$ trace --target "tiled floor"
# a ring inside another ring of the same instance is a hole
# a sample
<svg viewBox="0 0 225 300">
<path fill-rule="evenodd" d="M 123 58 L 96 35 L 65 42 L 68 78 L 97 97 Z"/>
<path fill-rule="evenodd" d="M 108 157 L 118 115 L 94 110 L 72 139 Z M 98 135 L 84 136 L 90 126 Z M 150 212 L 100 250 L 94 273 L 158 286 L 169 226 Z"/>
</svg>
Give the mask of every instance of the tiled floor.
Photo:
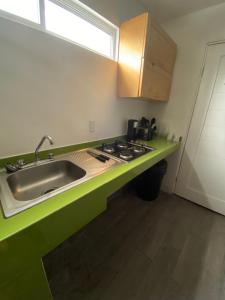
<svg viewBox="0 0 225 300">
<path fill-rule="evenodd" d="M 111 199 L 108 210 L 87 226 L 80 232 L 76 234 L 47 256 L 44 260 L 53 295 L 56 300 L 163 300 L 225 300 L 225 217 L 191 203 L 176 196 L 170 196 L 166 194 L 161 194 L 158 200 L 153 202 L 143 202 L 131 192 L 126 192 L 124 195 Z"/>
</svg>

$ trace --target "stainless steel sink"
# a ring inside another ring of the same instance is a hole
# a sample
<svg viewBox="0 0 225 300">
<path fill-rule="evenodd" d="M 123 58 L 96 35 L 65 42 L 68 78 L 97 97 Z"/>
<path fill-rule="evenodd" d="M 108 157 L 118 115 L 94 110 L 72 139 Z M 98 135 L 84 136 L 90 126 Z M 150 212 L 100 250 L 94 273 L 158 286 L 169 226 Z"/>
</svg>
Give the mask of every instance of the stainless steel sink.
<svg viewBox="0 0 225 300">
<path fill-rule="evenodd" d="M 55 161 L 42 165 L 37 166 L 22 170 L 11 175 L 7 179 L 8 184 L 11 191 L 15 199 L 19 201 L 29 201 L 35 199 L 48 193 L 58 189 L 70 183 L 80 179 L 86 175 L 86 171 L 69 161 L 63 160 L 65 161 Z"/>
<path fill-rule="evenodd" d="M 105 162 L 101 162 L 91 155 L 90 151 L 100 155 L 99 150 L 93 149 L 85 149 L 83 150 L 56 157 L 55 160 L 47 161 L 38 161 L 33 165 L 29 166 L 12 174 L 8 174 L 5 169 L 0 170 L 0 201 L 5 217 L 9 217 L 29 208 L 52 197 L 103 173 L 108 170 L 123 163 L 121 160 L 114 158 L 109 155 L 109 159 Z"/>
</svg>

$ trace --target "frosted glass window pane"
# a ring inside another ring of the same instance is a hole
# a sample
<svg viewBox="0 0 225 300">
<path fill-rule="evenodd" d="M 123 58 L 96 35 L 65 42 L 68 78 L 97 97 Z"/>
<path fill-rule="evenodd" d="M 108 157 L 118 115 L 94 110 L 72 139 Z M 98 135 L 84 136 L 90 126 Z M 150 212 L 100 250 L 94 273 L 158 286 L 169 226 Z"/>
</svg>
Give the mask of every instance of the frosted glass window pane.
<svg viewBox="0 0 225 300">
<path fill-rule="evenodd" d="M 111 47 L 112 37 L 108 34 L 90 23 L 69 11 L 55 4 L 50 1 L 46 0 L 45 3 L 45 14 L 46 30 L 50 31 L 77 43 L 93 50 L 107 56 L 111 56 Z"/>
<path fill-rule="evenodd" d="M 39 23 L 39 1 L 37 0 L 0 0 L 0 9 L 7 12 L 18 16 L 23 18 L 34 22 Z"/>
</svg>

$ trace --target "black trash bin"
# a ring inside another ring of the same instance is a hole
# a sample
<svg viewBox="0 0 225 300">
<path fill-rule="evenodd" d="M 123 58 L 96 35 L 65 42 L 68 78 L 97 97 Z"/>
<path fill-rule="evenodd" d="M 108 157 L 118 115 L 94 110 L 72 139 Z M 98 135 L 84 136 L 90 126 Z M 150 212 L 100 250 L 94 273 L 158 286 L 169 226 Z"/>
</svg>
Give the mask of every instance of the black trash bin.
<svg viewBox="0 0 225 300">
<path fill-rule="evenodd" d="M 138 195 L 141 199 L 148 201 L 152 201 L 156 199 L 158 197 L 160 190 L 163 177 L 166 173 L 167 169 L 167 162 L 166 160 L 162 160 L 149 169 L 144 172 L 136 178 L 134 179 L 133 184 L 132 184 Z"/>
</svg>

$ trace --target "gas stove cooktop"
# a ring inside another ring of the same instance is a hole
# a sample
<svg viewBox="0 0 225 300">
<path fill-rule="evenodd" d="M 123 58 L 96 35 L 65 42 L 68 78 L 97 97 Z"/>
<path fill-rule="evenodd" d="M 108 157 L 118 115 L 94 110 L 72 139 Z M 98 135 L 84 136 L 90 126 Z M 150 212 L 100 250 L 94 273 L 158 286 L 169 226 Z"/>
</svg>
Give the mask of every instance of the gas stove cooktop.
<svg viewBox="0 0 225 300">
<path fill-rule="evenodd" d="M 103 152 L 111 155 L 120 159 L 124 161 L 131 161 L 141 156 L 154 150 L 154 148 L 144 145 L 136 143 L 129 142 L 117 140 L 112 143 L 103 144 L 100 146 L 95 149 L 97 149 Z"/>
</svg>

